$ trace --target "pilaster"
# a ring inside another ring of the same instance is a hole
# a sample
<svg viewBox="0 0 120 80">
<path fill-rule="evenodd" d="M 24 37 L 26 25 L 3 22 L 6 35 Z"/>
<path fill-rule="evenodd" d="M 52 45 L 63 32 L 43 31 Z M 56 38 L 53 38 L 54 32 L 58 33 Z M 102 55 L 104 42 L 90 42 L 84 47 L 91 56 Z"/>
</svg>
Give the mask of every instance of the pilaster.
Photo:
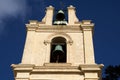
<svg viewBox="0 0 120 80">
<path fill-rule="evenodd" d="M 34 43 L 35 31 L 34 31 L 36 26 L 34 26 L 27 28 L 28 31 L 27 32 L 25 45 L 22 59 L 22 63 L 26 63 L 31 64 L 32 62 L 32 57 L 33 51 L 34 47 L 33 49 L 34 45 L 33 47 Z M 35 24 L 30 24 L 33 25 Z"/>
<path fill-rule="evenodd" d="M 46 18 L 45 20 L 45 24 L 48 25 L 52 25 L 53 17 L 53 12 L 54 8 L 51 6 L 47 7 L 47 9 L 45 18 Z"/>
<path fill-rule="evenodd" d="M 84 20 L 81 24 L 81 26 L 83 31 L 83 35 L 84 47 L 84 52 L 85 56 L 84 54 L 85 60 L 85 64 L 95 64 L 94 53 L 93 42 L 92 35 L 92 31 L 94 26 L 93 22 L 92 24 L 90 20 Z"/>
<path fill-rule="evenodd" d="M 21 64 L 15 65 L 17 64 L 13 64 L 11 65 L 14 71 L 14 74 L 15 80 L 30 80 L 30 74 L 33 69 L 35 65 L 27 64 Z"/>
<path fill-rule="evenodd" d="M 101 80 L 101 72 L 103 65 L 104 64 L 97 65 L 99 64 L 90 64 L 92 65 L 88 64 L 82 64 L 84 65 L 80 65 L 81 72 L 83 72 L 84 76 L 84 80 Z"/>
<path fill-rule="evenodd" d="M 68 8 L 68 25 L 74 25 L 76 21 L 77 23 L 79 21 L 77 17 L 76 16 L 75 11 L 76 13 L 75 8 L 75 6 L 74 8 L 71 4 Z"/>
</svg>

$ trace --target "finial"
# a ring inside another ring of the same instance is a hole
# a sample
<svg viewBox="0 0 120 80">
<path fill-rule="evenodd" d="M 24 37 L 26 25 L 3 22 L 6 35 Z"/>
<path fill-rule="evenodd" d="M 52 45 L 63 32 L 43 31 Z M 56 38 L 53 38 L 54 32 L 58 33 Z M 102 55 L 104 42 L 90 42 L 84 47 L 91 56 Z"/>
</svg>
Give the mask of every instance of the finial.
<svg viewBox="0 0 120 80">
<path fill-rule="evenodd" d="M 75 7 L 72 5 L 68 6 L 71 7 Z"/>
<path fill-rule="evenodd" d="M 50 6 L 45 8 L 47 9 L 53 9 L 55 8 L 51 5 L 48 5 Z"/>
<path fill-rule="evenodd" d="M 51 8 L 54 6 L 50 5 L 48 6 Z"/>
<path fill-rule="evenodd" d="M 67 8 L 70 9 L 74 9 L 76 8 L 72 5 L 71 5 Z"/>
</svg>

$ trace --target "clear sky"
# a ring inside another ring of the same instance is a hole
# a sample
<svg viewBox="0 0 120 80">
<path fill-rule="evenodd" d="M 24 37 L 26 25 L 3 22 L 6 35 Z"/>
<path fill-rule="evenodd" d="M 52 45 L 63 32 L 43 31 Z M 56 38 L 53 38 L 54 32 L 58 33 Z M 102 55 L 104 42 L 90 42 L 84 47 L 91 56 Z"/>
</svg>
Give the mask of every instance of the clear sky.
<svg viewBox="0 0 120 80">
<path fill-rule="evenodd" d="M 76 7 L 76 14 L 80 21 L 83 20 L 92 20 L 93 23 L 95 23 L 94 36 L 94 45 L 95 53 L 96 63 L 101 64 L 101 63 L 105 65 L 105 66 L 110 65 L 116 65 L 120 64 L 120 18 L 120 0 L 0 0 L 0 75 L 1 80 L 13 80 L 13 74 L 12 70 L 10 66 L 12 64 L 17 64 L 21 62 L 24 46 L 26 34 L 25 25 L 30 20 L 37 20 L 42 21 L 40 20 L 44 17 L 45 11 L 45 7 L 49 6 L 50 5 L 54 6 L 56 10 L 63 9 L 68 9 L 65 7 L 67 7 L 72 4 L 72 5 Z"/>
</svg>

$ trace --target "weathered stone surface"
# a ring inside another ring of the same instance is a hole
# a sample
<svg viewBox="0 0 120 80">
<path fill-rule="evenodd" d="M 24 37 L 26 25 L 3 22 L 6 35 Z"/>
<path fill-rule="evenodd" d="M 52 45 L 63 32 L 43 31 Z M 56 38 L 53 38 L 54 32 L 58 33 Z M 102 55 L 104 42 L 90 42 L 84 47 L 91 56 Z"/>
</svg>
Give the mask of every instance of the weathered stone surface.
<svg viewBox="0 0 120 80">
<path fill-rule="evenodd" d="M 53 19 L 53 13 L 54 7 L 50 6 L 46 8 L 47 9 L 45 17 L 43 18 L 41 22 L 40 22 L 36 20 L 30 20 L 30 24 L 26 24 L 27 30 L 27 34 L 26 41 L 25 45 L 22 59 L 21 63 L 16 65 L 14 64 L 12 65 L 15 77 L 15 80 L 100 80 L 101 78 L 101 70 L 103 66 L 104 65 L 99 65 L 95 63 L 94 54 L 93 42 L 92 37 L 93 29 L 94 25 L 95 24 L 91 23 L 91 20 L 87 20 L 79 21 L 75 13 L 75 7 L 72 6 L 68 7 L 68 24 L 66 25 L 52 25 Z M 52 63 L 50 62 L 51 44 L 52 39 L 56 37 L 62 37 L 66 39 L 66 59 L 67 59 L 65 63 Z"/>
</svg>

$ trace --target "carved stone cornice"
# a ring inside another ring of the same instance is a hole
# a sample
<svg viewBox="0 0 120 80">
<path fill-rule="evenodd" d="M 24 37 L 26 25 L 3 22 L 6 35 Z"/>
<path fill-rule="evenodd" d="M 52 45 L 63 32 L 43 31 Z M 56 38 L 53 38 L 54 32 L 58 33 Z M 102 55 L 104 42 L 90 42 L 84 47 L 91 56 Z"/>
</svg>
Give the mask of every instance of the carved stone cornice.
<svg viewBox="0 0 120 80">
<path fill-rule="evenodd" d="M 93 30 L 94 26 L 94 24 L 81 24 L 82 31 L 83 29 L 84 31 L 87 30 Z"/>
<path fill-rule="evenodd" d="M 82 64 L 81 66 L 80 64 L 80 69 L 85 72 L 88 71 L 101 71 L 101 69 L 102 69 L 104 65 L 102 64 L 97 65 L 99 64 Z"/>
<path fill-rule="evenodd" d="M 39 73 L 37 72 L 42 73 L 81 73 L 81 71 L 78 66 L 71 66 L 71 63 L 46 63 L 42 66 L 35 66 L 33 70 L 32 69 L 32 73 Z"/>
<path fill-rule="evenodd" d="M 82 32 L 81 29 L 81 27 L 77 25 L 76 26 L 64 25 L 51 25 L 53 26 L 49 25 L 45 25 L 33 24 L 26 24 L 27 30 L 30 31 L 43 32 Z"/>
<path fill-rule="evenodd" d="M 27 31 L 35 31 L 37 29 L 38 25 L 36 24 L 26 24 Z"/>
<path fill-rule="evenodd" d="M 51 72 L 56 72 L 54 73 L 59 72 L 75 72 L 82 73 L 92 71 L 97 71 L 98 72 L 99 70 L 100 72 L 103 66 L 103 64 L 98 65 L 96 64 L 82 64 L 79 66 L 71 66 L 71 63 L 46 63 L 42 66 L 37 66 L 30 64 L 17 64 L 19 65 L 12 64 L 11 66 L 13 67 L 14 71 L 30 71 L 30 73 L 33 72 L 45 72 L 43 73 L 48 72 L 46 73 Z"/>
<path fill-rule="evenodd" d="M 30 20 L 30 24 L 26 24 L 27 30 L 30 31 L 43 32 L 72 32 L 70 33 L 75 32 L 73 33 L 78 32 L 82 32 L 84 29 L 84 31 L 87 30 L 93 30 L 94 26 L 94 23 L 91 23 L 91 20 L 84 20 L 80 22 L 79 21 L 79 25 L 45 25 L 44 23 L 36 21 L 37 20 Z"/>
<path fill-rule="evenodd" d="M 25 71 L 32 70 L 35 65 L 31 64 L 19 64 L 15 65 L 17 64 L 13 64 L 11 65 L 14 70 L 17 71 L 15 70 L 19 71 L 17 70 L 23 71 L 21 70 Z"/>
<path fill-rule="evenodd" d="M 42 66 L 37 66 L 30 64 L 17 64 L 19 65 L 14 64 L 10 65 L 12 66 L 14 70 L 14 74 L 16 74 L 16 71 L 24 72 L 27 71 L 29 73 L 39 73 L 37 72 L 42 73 L 59 73 L 57 72 L 62 73 L 81 73 L 81 69 L 80 71 L 79 66 L 71 66 L 71 63 L 46 63 Z"/>
<path fill-rule="evenodd" d="M 91 23 L 91 20 L 84 20 L 80 23 L 82 24 L 80 25 L 83 31 L 84 29 L 84 31 L 87 30 L 93 30 L 94 26 L 94 23 Z"/>
</svg>

